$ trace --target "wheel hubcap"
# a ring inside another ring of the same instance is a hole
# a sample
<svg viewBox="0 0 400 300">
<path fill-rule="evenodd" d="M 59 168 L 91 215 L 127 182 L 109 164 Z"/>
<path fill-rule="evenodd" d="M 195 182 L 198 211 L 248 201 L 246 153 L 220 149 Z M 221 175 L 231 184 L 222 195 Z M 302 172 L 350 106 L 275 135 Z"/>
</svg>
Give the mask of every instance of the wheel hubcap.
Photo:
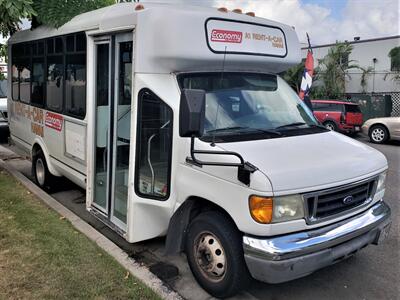
<svg viewBox="0 0 400 300">
<path fill-rule="evenodd" d="M 44 185 L 45 179 L 45 169 L 43 161 L 41 158 L 38 158 L 36 161 L 36 167 L 35 165 L 36 172 L 36 176 L 38 183 L 42 186 Z"/>
<path fill-rule="evenodd" d="M 332 131 L 336 130 L 335 129 L 333 125 L 334 124 L 329 123 L 327 125 L 326 123 L 326 128 Z"/>
<path fill-rule="evenodd" d="M 202 272 L 207 278 L 209 280 L 216 282 L 222 280 L 225 274 L 226 268 L 226 259 L 225 255 L 224 250 L 220 242 L 216 237 L 216 236 L 209 232 L 204 232 L 199 234 L 195 241 L 194 251 L 196 262 Z"/>
<path fill-rule="evenodd" d="M 377 128 L 373 130 L 371 134 L 372 138 L 374 141 L 379 142 L 383 141 L 385 137 L 385 133 L 383 129 Z"/>
</svg>

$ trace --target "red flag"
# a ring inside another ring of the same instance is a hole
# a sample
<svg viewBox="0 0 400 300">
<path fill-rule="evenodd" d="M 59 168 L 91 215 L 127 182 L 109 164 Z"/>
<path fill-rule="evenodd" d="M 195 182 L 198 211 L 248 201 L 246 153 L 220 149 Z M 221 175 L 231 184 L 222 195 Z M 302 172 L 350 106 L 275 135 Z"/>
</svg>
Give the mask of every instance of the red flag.
<svg viewBox="0 0 400 300">
<path fill-rule="evenodd" d="M 308 34 L 307 33 L 307 38 L 309 43 L 309 47 L 305 63 L 305 68 L 303 73 L 299 96 L 303 101 L 305 97 L 306 96 L 308 97 L 312 83 L 312 79 L 314 70 L 314 62 L 313 55 L 311 47 L 309 40 Z"/>
</svg>

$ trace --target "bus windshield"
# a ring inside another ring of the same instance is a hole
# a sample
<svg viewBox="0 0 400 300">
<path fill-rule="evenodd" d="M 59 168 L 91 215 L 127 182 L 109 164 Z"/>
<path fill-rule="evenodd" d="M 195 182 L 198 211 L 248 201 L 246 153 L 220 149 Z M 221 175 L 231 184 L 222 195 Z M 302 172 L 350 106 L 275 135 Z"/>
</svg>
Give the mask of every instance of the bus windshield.
<svg viewBox="0 0 400 300">
<path fill-rule="evenodd" d="M 267 135 L 269 137 L 278 137 L 289 131 L 300 133 L 305 130 L 318 127 L 318 123 L 311 112 L 286 82 L 278 76 L 269 74 L 228 72 L 202 73 L 182 74 L 177 77 L 181 88 L 190 89 L 201 89 L 206 91 L 206 118 L 203 136 L 206 140 L 210 136 L 239 136 L 250 135 L 255 133 Z"/>
</svg>

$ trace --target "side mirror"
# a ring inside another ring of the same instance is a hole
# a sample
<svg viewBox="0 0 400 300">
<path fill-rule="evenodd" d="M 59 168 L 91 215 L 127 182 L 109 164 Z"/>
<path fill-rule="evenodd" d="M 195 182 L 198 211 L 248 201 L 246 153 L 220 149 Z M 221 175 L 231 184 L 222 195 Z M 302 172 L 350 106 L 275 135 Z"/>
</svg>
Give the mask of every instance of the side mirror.
<svg viewBox="0 0 400 300">
<path fill-rule="evenodd" d="M 206 94 L 204 90 L 188 89 L 183 89 L 181 95 L 180 101 L 179 122 L 179 133 L 181 137 L 201 137 L 203 133 L 204 128 L 205 110 L 205 96 Z"/>
</svg>

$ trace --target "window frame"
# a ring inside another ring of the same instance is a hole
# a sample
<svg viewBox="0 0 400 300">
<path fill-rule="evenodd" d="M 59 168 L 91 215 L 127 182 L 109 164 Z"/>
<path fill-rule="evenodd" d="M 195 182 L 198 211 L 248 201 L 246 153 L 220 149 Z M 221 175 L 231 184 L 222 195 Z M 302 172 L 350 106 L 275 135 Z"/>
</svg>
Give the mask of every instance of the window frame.
<svg viewBox="0 0 400 300">
<path fill-rule="evenodd" d="M 160 201 L 168 201 L 170 197 L 171 193 L 172 163 L 173 143 L 174 133 L 174 114 L 173 110 L 170 105 L 169 105 L 148 88 L 143 88 L 138 92 L 137 103 L 138 108 L 137 117 L 136 131 L 135 156 L 135 164 L 134 173 L 135 171 L 134 180 L 134 189 L 137 196 L 148 199 Z M 148 194 L 144 194 L 140 192 L 139 187 L 139 179 L 140 159 L 138 159 L 139 151 L 139 147 L 141 143 L 140 133 L 142 128 L 141 124 L 142 118 L 141 116 L 143 107 L 142 103 L 143 97 L 146 93 L 150 94 L 156 100 L 164 104 L 170 110 L 171 116 L 171 124 L 170 122 L 171 130 L 171 136 L 170 141 L 168 163 L 167 186 L 168 187 L 166 196 L 160 197 Z"/>
<path fill-rule="evenodd" d="M 20 75 L 21 72 L 17 69 L 18 73 L 18 97 L 15 97 L 12 84 L 11 97 L 13 101 L 36 107 L 81 120 L 85 119 L 87 115 L 87 64 L 87 39 L 85 31 L 81 31 L 68 34 L 55 36 L 16 43 L 11 45 L 11 66 L 22 61 L 20 60 L 28 59 L 30 68 L 30 85 L 29 102 L 21 101 L 20 96 L 20 86 L 21 82 Z M 67 112 L 65 99 L 66 97 L 66 64 L 68 55 L 76 55 L 79 54 L 85 55 L 85 96 L 84 115 L 80 116 Z M 47 102 L 47 95 L 48 57 L 61 56 L 63 63 L 63 77 L 62 82 L 63 86 L 62 91 L 62 107 L 60 111 L 58 111 L 48 107 Z M 32 103 L 32 76 L 33 60 L 43 58 L 44 76 L 43 104 Z M 84 50 L 77 51 L 77 36 L 79 35 L 85 38 L 85 45 Z M 67 38 L 73 36 L 74 40 L 74 51 L 67 51 L 67 47 L 66 42 Z M 61 39 L 63 46 L 62 52 L 55 53 L 56 39 Z M 48 53 L 47 44 L 52 41 L 54 50 L 53 53 Z M 43 52 L 39 53 L 39 43 L 43 43 Z M 11 80 L 13 85 L 13 75 L 11 71 Z M 29 47 L 29 51 L 25 51 L 25 47 Z"/>
</svg>

